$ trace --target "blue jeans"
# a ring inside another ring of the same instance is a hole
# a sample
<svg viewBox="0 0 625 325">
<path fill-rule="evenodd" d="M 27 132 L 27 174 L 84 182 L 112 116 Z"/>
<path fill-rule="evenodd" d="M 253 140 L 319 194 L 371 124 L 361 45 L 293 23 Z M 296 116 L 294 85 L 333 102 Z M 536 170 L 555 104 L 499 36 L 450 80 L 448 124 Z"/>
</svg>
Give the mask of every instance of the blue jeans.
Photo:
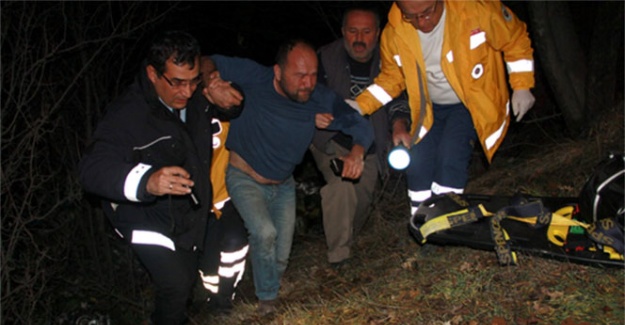
<svg viewBox="0 0 625 325">
<path fill-rule="evenodd" d="M 287 267 L 293 239 L 296 215 L 296 203 L 295 182 L 292 176 L 280 184 L 266 185 L 259 183 L 239 169 L 229 165 L 227 170 L 226 179 L 227 188 L 233 202 L 240 214 L 249 233 L 250 254 L 256 295 L 260 300 L 271 300 L 277 298 L 280 285 L 280 280 Z"/>
</svg>

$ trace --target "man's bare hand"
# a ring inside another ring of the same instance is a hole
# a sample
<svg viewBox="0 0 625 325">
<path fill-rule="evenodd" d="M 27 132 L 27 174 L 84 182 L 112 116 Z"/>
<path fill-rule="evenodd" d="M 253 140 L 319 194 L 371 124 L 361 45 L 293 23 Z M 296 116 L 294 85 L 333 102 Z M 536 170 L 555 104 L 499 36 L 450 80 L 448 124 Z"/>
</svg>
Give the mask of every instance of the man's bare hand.
<svg viewBox="0 0 625 325">
<path fill-rule="evenodd" d="M 351 179 L 358 179 L 361 175 L 364 169 L 364 160 L 365 150 L 361 145 L 355 144 L 349 154 L 339 158 L 343 161 L 344 165 L 341 177 Z"/>
<path fill-rule="evenodd" d="M 402 143 L 406 148 L 410 148 L 412 144 L 411 143 L 411 137 L 408 131 L 408 123 L 404 120 L 399 119 L 394 121 L 392 129 L 392 137 L 393 145 L 396 146 Z"/>
<path fill-rule="evenodd" d="M 315 126 L 320 129 L 324 129 L 326 128 L 330 125 L 334 118 L 332 114 L 330 113 L 319 113 L 315 115 Z"/>
<path fill-rule="evenodd" d="M 358 179 L 361 175 L 363 171 L 364 167 L 364 161 L 362 157 L 356 157 L 350 154 L 347 155 L 340 158 L 344 163 L 342 172 L 341 177 L 351 179 Z"/>
<path fill-rule="evenodd" d="M 191 189 L 194 185 L 193 181 L 189 179 L 191 175 L 184 169 L 177 166 L 171 166 L 169 167 L 163 167 L 152 174 L 148 180 L 146 188 L 149 193 L 156 196 L 160 196 L 168 194 L 173 195 L 186 195 L 191 193 Z"/>
<path fill-rule="evenodd" d="M 225 109 L 240 105 L 243 99 L 242 94 L 238 91 L 228 82 L 221 79 L 217 70 L 205 78 L 204 82 L 205 86 L 202 92 L 209 102 Z"/>
</svg>

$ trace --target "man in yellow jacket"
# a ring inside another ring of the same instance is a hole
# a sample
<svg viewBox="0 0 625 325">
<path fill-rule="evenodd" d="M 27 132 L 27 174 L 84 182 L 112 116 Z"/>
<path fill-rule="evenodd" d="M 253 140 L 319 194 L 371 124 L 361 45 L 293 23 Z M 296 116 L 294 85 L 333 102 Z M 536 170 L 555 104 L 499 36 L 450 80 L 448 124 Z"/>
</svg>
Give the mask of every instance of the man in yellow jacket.
<svg viewBox="0 0 625 325">
<path fill-rule="evenodd" d="M 468 178 L 468 168 L 474 143 L 478 139 L 489 161 L 502 142 L 510 123 L 510 114 L 514 114 L 518 122 L 535 102 L 530 90 L 534 85 L 534 65 L 531 44 L 525 25 L 500 1 L 411 0 L 394 2 L 388 16 L 388 23 L 384 29 L 380 40 L 382 69 L 372 85 L 350 104 L 364 114 L 371 114 L 406 89 L 409 96 L 410 112 L 397 112 L 391 116 L 394 145 L 402 144 L 410 149 L 411 162 L 406 172 L 413 214 L 419 203 L 433 195 L 448 192 L 462 193 Z M 510 102 L 505 70 L 507 69 L 513 94 Z"/>
<path fill-rule="evenodd" d="M 213 143 L 213 155 L 211 163 L 210 177 L 213 188 L 213 208 L 211 212 L 206 238 L 206 250 L 199 266 L 199 270 L 202 283 L 208 294 L 208 308 L 216 314 L 229 314 L 233 307 L 232 302 L 235 296 L 235 291 L 244 274 L 247 255 L 249 248 L 246 229 L 240 215 L 232 202 L 226 187 L 225 177 L 230 154 L 225 144 L 231 122 L 213 118 L 211 124 Z"/>
</svg>

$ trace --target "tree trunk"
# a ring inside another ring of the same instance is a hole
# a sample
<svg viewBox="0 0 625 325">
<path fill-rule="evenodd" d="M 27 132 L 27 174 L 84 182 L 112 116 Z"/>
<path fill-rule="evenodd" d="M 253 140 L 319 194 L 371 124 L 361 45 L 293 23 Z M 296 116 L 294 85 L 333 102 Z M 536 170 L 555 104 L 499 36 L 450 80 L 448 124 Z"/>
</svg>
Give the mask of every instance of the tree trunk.
<svg viewBox="0 0 625 325">
<path fill-rule="evenodd" d="M 596 2 L 597 10 L 595 16 L 591 40 L 589 48 L 588 74 L 586 92 L 586 115 L 587 120 L 591 120 L 596 114 L 603 110 L 610 109 L 615 103 L 615 92 L 617 89 L 617 73 L 622 75 L 623 71 L 618 69 L 618 62 L 623 59 L 622 53 L 623 31 L 623 2 L 619 1 Z"/>
<path fill-rule="evenodd" d="M 579 134 L 584 122 L 584 109 L 586 102 L 586 82 L 587 68 L 584 53 L 574 27 L 567 2 L 553 1 L 529 1 L 528 5 L 530 16 L 530 22 L 533 32 L 533 37 L 535 52 L 539 57 L 543 65 L 543 69 L 550 88 L 554 94 L 556 102 L 562 112 L 567 128 L 574 137 Z"/>
</svg>

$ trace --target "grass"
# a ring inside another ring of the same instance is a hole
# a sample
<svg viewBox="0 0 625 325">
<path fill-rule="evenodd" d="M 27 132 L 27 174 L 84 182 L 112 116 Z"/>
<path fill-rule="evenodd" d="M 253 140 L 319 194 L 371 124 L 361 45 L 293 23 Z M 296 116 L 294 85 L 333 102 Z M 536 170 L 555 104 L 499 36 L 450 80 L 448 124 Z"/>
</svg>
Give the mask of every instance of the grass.
<svg viewBox="0 0 625 325">
<path fill-rule="evenodd" d="M 262 318 L 255 314 L 256 300 L 249 268 L 238 290 L 234 312 L 227 316 L 216 316 L 200 311 L 193 315 L 191 324 L 431 324 L 435 325 L 478 324 L 557 324 L 570 325 L 593 324 L 625 324 L 625 270 L 575 264 L 524 254 L 519 255 L 519 265 L 507 267 L 499 266 L 494 252 L 454 246 L 419 245 L 410 236 L 407 229 L 408 202 L 405 193 L 405 179 L 395 172 L 386 181 L 365 229 L 355 242 L 355 253 L 348 267 L 338 272 L 327 266 L 325 243 L 319 220 L 305 222 L 308 226 L 296 236 L 289 267 L 284 278 L 292 289 L 280 293 L 281 300 L 278 312 Z M 585 140 L 556 139 L 537 150 L 531 150 L 505 158 L 498 157 L 485 172 L 473 174 L 467 189 L 467 193 L 510 195 L 517 191 L 539 196 L 576 196 L 594 166 L 608 150 L 615 148 L 623 152 L 623 110 L 622 105 L 595 124 L 594 136 Z"/>
<path fill-rule="evenodd" d="M 419 246 L 408 236 L 402 215 L 375 214 L 357 243 L 355 259 L 346 270 L 337 272 L 327 267 L 325 260 L 325 249 L 322 236 L 301 238 L 296 241 L 290 266 L 285 277 L 296 288 L 281 294 L 281 307 L 275 315 L 262 318 L 254 315 L 255 302 L 251 280 L 248 276 L 242 285 L 234 313 L 229 317 L 204 315 L 195 319 L 196 323 L 245 324 L 585 324 L 623 324 L 624 314 L 624 271 L 620 269 L 606 269 L 560 262 L 526 255 L 520 256 L 520 265 L 513 267 L 500 267 L 493 252 L 473 250 L 465 247 L 437 246 Z"/>
</svg>

